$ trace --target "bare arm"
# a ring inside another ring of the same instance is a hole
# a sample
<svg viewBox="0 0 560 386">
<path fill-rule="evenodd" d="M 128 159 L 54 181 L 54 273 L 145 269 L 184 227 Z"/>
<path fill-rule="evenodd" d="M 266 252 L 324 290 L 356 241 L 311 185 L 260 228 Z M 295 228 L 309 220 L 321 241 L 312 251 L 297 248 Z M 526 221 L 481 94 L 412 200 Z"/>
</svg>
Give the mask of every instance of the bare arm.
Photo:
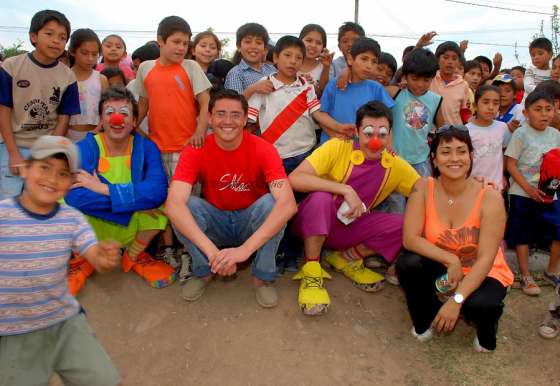
<svg viewBox="0 0 560 386">
<path fill-rule="evenodd" d="M 205 90 L 197 95 L 196 96 L 199 106 L 199 111 L 197 123 L 197 127 L 195 133 L 191 137 L 189 141 L 195 148 L 200 148 L 204 144 L 204 140 L 208 126 L 208 105 L 210 97 L 209 91 Z"/>
<path fill-rule="evenodd" d="M 146 116 L 148 111 L 149 101 L 147 97 L 140 96 L 139 98 L 138 105 L 139 112 L 137 122 L 140 123 L 143 121 Z"/>
<path fill-rule="evenodd" d="M 52 135 L 63 136 L 65 136 L 68 128 L 69 119 L 70 119 L 69 115 L 58 115 L 57 119 L 57 123 L 55 127 Z"/>
<path fill-rule="evenodd" d="M 95 268 L 95 270 L 102 273 L 110 271 L 120 265 L 121 258 L 120 245 L 117 241 L 104 240 L 89 248 L 85 253 L 83 257 Z"/>
<path fill-rule="evenodd" d="M 12 109 L 9 107 L 0 104 L 0 133 L 2 137 L 8 153 L 9 160 L 9 164 L 10 172 L 17 175 L 24 164 L 24 160 L 19 151 L 16 144 L 14 133 L 12 129 L 11 122 L 11 117 Z"/>
<path fill-rule="evenodd" d="M 313 120 L 314 118 L 324 130 L 325 128 L 330 137 L 339 135 L 347 138 L 351 138 L 356 134 L 356 129 L 354 124 L 343 124 L 338 122 L 327 113 L 322 111 L 316 111 L 312 113 Z"/>
<path fill-rule="evenodd" d="M 534 200 L 538 202 L 543 202 L 544 193 L 539 190 L 531 185 L 525 178 L 520 171 L 517 166 L 517 159 L 505 156 L 507 170 L 515 182 Z"/>
<path fill-rule="evenodd" d="M 101 91 L 103 92 L 107 90 L 109 86 L 108 80 L 106 76 L 104 75 L 100 75 Z"/>
</svg>

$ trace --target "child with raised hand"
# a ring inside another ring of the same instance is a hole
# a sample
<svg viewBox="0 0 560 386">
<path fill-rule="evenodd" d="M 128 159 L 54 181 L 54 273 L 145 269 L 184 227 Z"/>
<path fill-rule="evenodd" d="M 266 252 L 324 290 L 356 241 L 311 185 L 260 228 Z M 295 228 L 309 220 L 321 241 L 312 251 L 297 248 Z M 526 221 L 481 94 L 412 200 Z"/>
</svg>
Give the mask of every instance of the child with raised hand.
<svg viewBox="0 0 560 386">
<path fill-rule="evenodd" d="M 470 61 L 466 61 L 464 69 L 463 79 L 468 83 L 470 91 L 469 94 L 469 102 L 468 100 L 469 107 L 474 114 L 475 110 L 474 106 L 475 102 L 474 94 L 478 88 L 481 84 L 482 78 L 482 67 L 480 63 L 476 61 L 472 60 Z"/>
<path fill-rule="evenodd" d="M 32 44 L 35 48 L 31 53 L 25 53 L 6 59 L 0 68 L 0 183 L 1 189 L 0 198 L 7 198 L 20 194 L 24 182 L 19 176 L 32 144 L 40 136 L 50 134 L 65 136 L 70 115 L 80 114 L 80 109 L 76 77 L 70 68 L 56 60 L 64 50 L 71 28 L 68 20 L 60 11 L 44 10 L 35 14 L 31 20 L 29 36 Z"/>
<path fill-rule="evenodd" d="M 101 93 L 108 87 L 109 83 L 106 77 L 94 69 L 101 47 L 101 43 L 96 33 L 90 29 L 77 29 L 72 34 L 70 39 L 69 50 L 73 64 L 71 68 L 75 75 L 78 82 L 78 87 L 80 106 L 80 114 L 71 116 L 69 123 L 69 129 L 65 135 L 74 142 L 81 140 L 89 132 L 95 130 L 99 122 L 99 102 L 101 97 Z"/>
<path fill-rule="evenodd" d="M 551 76 L 550 63 L 553 53 L 553 49 L 551 41 L 546 38 L 542 37 L 534 40 L 530 43 L 529 49 L 532 65 L 527 68 L 524 77 L 524 88 L 526 95 L 532 92 L 538 84 L 545 80 L 549 80 Z"/>
<path fill-rule="evenodd" d="M 500 101 L 500 106 L 498 114 L 496 118 L 499 121 L 506 123 L 508 127 L 508 131 L 506 134 L 506 143 L 509 143 L 512 133 L 525 122 L 525 117 L 523 113 L 523 106 L 517 103 L 515 99 L 517 94 L 517 84 L 511 75 L 507 74 L 502 74 L 495 77 L 491 84 L 499 87 L 501 96 Z"/>
<path fill-rule="evenodd" d="M 126 83 L 135 78 L 136 75 L 130 66 L 123 62 L 126 57 L 126 45 L 123 38 L 120 35 L 112 34 L 105 37 L 102 42 L 102 61 L 96 66 L 96 70 L 102 72 L 105 68 L 110 67 L 120 68 L 126 79 Z"/>
<path fill-rule="evenodd" d="M 111 270 L 120 264 L 120 245 L 113 241 L 97 242 L 93 231 L 80 212 L 59 202 L 65 195 L 72 185 L 72 173 L 79 171 L 79 157 L 76 147 L 67 137 L 46 135 L 36 140 L 30 149 L 30 157 L 25 163 L 22 175 L 25 180 L 25 187 L 20 196 L 0 201 L 0 304 L 6 307 L 0 315 L 0 338 L 2 345 L 0 352 L 0 370 L 2 385 L 46 385 L 55 371 L 66 384 L 81 385 L 115 385 L 119 383 L 119 375 L 106 353 L 96 339 L 76 298 L 70 294 L 66 283 L 67 265 L 72 251 L 78 253 L 90 262 L 96 270 L 103 272 Z"/>
<path fill-rule="evenodd" d="M 432 172 L 428 158 L 430 150 L 428 143 L 428 136 L 435 128 L 440 126 L 442 119 L 440 109 L 442 97 L 429 90 L 430 85 L 438 69 L 437 59 L 431 51 L 421 48 L 416 48 L 406 55 L 402 68 L 402 75 L 407 87 L 401 90 L 398 86 L 390 86 L 386 88 L 390 96 L 396 101 L 392 109 L 393 124 L 392 137 L 392 146 L 399 156 L 406 160 L 422 177 L 431 176 Z"/>
<path fill-rule="evenodd" d="M 503 157 L 503 150 L 507 144 L 508 134 L 509 130 L 505 123 L 495 119 L 500 107 L 501 99 L 500 87 L 491 85 L 482 85 L 475 94 L 476 113 L 472 121 L 466 124 L 474 148 L 472 168 L 471 174 L 475 177 L 482 177 L 487 181 L 495 184 L 500 190 L 505 189 Z"/>
<path fill-rule="evenodd" d="M 537 243 L 545 239 L 552 240 L 549 263 L 544 273 L 544 278 L 555 285 L 560 284 L 560 229 L 557 215 L 550 217 L 548 213 L 551 209 L 551 205 L 544 203 L 545 195 L 538 187 L 541 166 L 543 155 L 552 149 L 560 147 L 560 132 L 549 125 L 555 113 L 555 103 L 553 97 L 547 93 L 539 90 L 535 90 L 525 98 L 525 114 L 527 119 L 526 123 L 514 132 L 505 153 L 506 168 L 511 176 L 510 180 L 509 197 L 510 202 L 505 239 L 509 247 L 515 247 L 521 276 L 521 288 L 526 295 L 535 296 L 540 294 L 540 289 L 529 272 L 528 262 L 529 254 L 529 245 Z"/>
<path fill-rule="evenodd" d="M 516 84 L 517 89 L 517 93 L 515 97 L 515 102 L 519 104 L 523 101 L 524 95 L 524 86 L 523 81 L 526 70 L 523 66 L 514 66 L 513 68 L 512 66 L 510 73 Z"/>
<path fill-rule="evenodd" d="M 273 86 L 270 81 L 262 78 L 276 72 L 276 68 L 271 64 L 265 62 L 269 37 L 268 33 L 264 26 L 257 23 L 247 23 L 238 28 L 236 35 L 236 41 L 237 51 L 236 56 L 240 56 L 240 62 L 229 71 L 226 77 L 224 87 L 227 89 L 232 89 L 243 95 L 248 99 L 255 93 L 267 94 L 273 91 Z"/>
<path fill-rule="evenodd" d="M 308 24 L 302 28 L 299 37 L 305 45 L 306 51 L 302 65 L 299 71 L 300 74 L 304 76 L 314 84 L 317 95 L 320 96 L 325 86 L 329 79 L 329 73 L 331 64 L 333 59 L 334 53 L 330 53 L 326 47 L 327 37 L 325 30 L 320 25 L 314 24 Z"/>
<path fill-rule="evenodd" d="M 339 77 L 343 70 L 347 68 L 351 57 L 350 50 L 356 40 L 365 37 L 365 31 L 359 24 L 352 22 L 345 22 L 338 30 L 338 47 L 342 55 L 334 60 L 333 61 L 329 71 L 329 79 L 336 79 Z"/>
</svg>

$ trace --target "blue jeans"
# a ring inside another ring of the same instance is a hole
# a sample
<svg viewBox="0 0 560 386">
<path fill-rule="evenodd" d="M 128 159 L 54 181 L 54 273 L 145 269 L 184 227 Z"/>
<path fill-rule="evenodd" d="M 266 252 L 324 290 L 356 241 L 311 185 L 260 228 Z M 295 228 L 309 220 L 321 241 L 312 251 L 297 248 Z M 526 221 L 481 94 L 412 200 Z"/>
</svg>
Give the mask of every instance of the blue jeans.
<svg viewBox="0 0 560 386">
<path fill-rule="evenodd" d="M 19 176 L 11 174 L 9 168 L 9 158 L 7 149 L 4 143 L 0 143 L 0 199 L 7 199 L 18 195 L 22 192 L 24 183 L 23 179 Z M 27 148 L 18 147 L 21 154 L 24 159 L 28 159 L 30 156 L 30 150 Z"/>
<path fill-rule="evenodd" d="M 241 210 L 231 211 L 220 210 L 205 200 L 191 195 L 187 204 L 198 226 L 218 248 L 242 245 L 266 220 L 274 205 L 275 201 L 271 194 L 266 194 L 253 203 L 250 207 Z M 272 281 L 276 276 L 276 265 L 275 256 L 284 232 L 284 228 L 275 235 L 257 250 L 256 256 L 252 264 L 252 275 L 263 281 Z M 207 256 L 187 238 L 176 231 L 177 237 L 184 245 L 192 259 L 192 271 L 195 276 L 202 277 L 210 275 L 211 271 Z"/>
</svg>

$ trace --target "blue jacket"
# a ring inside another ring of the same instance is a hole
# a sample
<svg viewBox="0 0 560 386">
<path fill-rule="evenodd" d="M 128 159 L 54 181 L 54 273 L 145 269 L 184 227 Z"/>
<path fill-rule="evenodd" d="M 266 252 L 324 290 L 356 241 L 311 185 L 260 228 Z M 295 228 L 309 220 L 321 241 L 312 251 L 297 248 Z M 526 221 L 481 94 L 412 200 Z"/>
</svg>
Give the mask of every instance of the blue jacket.
<svg viewBox="0 0 560 386">
<path fill-rule="evenodd" d="M 81 168 L 91 174 L 96 171 L 100 180 L 109 186 L 109 196 L 97 193 L 85 188 L 75 188 L 70 190 L 65 197 L 65 202 L 85 214 L 113 222 L 124 226 L 128 225 L 134 212 L 149 209 L 157 208 L 163 204 L 167 196 L 167 178 L 163 168 L 160 151 L 152 141 L 135 133 L 133 141 L 133 148 L 131 158 L 131 174 L 132 182 L 124 184 L 111 184 L 104 177 L 100 175 L 97 169 L 100 154 L 98 146 L 93 134 L 88 133 L 86 137 L 77 143 L 81 160 Z"/>
</svg>

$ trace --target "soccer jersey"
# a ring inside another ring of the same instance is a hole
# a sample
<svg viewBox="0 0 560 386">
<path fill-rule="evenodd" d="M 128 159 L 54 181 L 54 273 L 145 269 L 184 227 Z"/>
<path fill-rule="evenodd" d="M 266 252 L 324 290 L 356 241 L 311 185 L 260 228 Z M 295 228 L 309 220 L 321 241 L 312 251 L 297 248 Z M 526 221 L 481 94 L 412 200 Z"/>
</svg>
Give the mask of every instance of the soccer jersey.
<svg viewBox="0 0 560 386">
<path fill-rule="evenodd" d="M 173 180 L 183 181 L 192 185 L 198 180 L 202 186 L 202 193 L 209 203 L 221 210 L 237 210 L 247 208 L 258 199 L 269 192 L 268 184 L 276 180 L 287 178 L 280 158 L 274 146 L 261 138 L 244 131 L 242 142 L 237 149 L 229 151 L 222 149 L 217 145 L 214 134 L 208 135 L 203 147 L 199 149 L 189 146 L 184 149 L 182 153 L 174 175 Z"/>
<path fill-rule="evenodd" d="M 12 108 L 11 119 L 11 124 L 17 146 L 29 148 L 38 137 L 51 134 L 56 126 L 59 115 L 71 115 L 80 114 L 80 108 L 77 83 L 74 73 L 65 65 L 57 61 L 47 65 L 39 63 L 30 52 L 6 59 L 0 68 L 0 104 Z"/>
<path fill-rule="evenodd" d="M 157 145 L 161 152 L 166 153 L 178 152 L 182 150 L 196 130 L 198 111 L 195 96 L 210 88 L 211 85 L 203 71 L 195 61 L 185 59 L 181 64 L 161 65 L 159 60 L 151 60 L 141 63 L 137 75 L 137 84 L 139 95 L 148 99 L 149 106 L 148 123 L 150 129 L 149 136 Z"/>
<path fill-rule="evenodd" d="M 57 206 L 51 213 L 44 215 L 35 214 L 22 207 L 15 198 L 0 201 L 0 336 L 25 333 L 45 328 L 63 321 L 77 314 L 80 309 L 78 302 L 67 290 L 67 268 L 72 249 L 81 256 L 96 243 L 95 235 L 80 212 L 65 205 Z"/>
<path fill-rule="evenodd" d="M 251 122 L 259 121 L 262 137 L 269 142 L 274 144 L 282 159 L 300 155 L 312 149 L 316 142 L 315 126 L 311 114 L 321 108 L 313 86 L 302 77 L 298 77 L 292 84 L 283 84 L 272 75 L 262 79 L 270 79 L 274 87 L 274 91 L 268 94 L 255 93 L 249 100 L 249 108 L 248 117 Z"/>
</svg>

